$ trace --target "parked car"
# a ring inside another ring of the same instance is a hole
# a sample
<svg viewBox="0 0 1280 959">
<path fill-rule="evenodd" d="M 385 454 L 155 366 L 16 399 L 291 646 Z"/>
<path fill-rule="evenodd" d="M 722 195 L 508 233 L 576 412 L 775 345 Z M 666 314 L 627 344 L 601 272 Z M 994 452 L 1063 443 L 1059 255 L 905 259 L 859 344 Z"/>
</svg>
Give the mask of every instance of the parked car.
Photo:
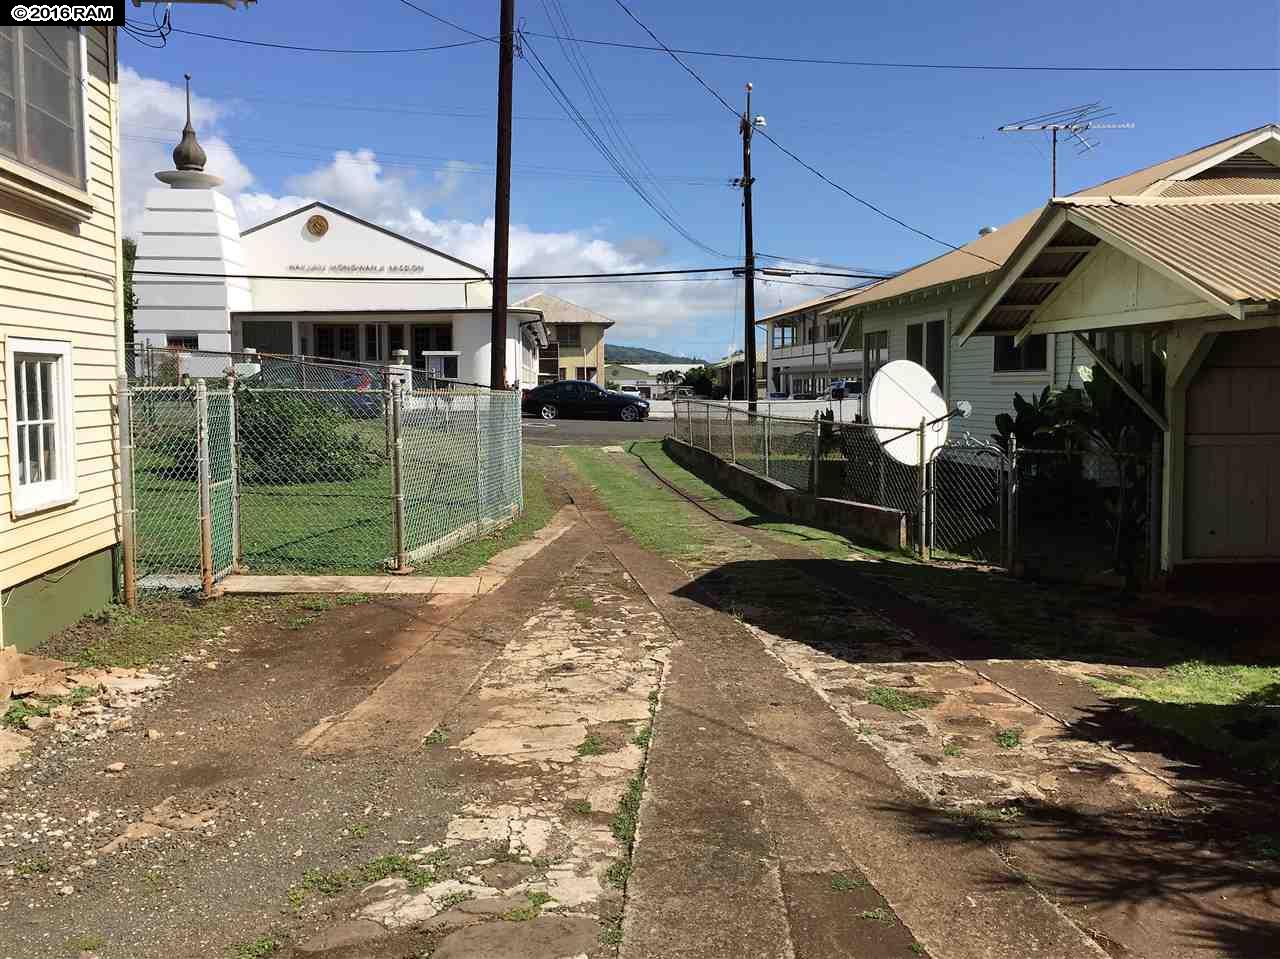
<svg viewBox="0 0 1280 959">
<path fill-rule="evenodd" d="M 856 398 L 861 396 L 862 390 L 862 385 L 860 380 L 843 380 L 837 379 L 832 382 L 830 388 L 830 398 L 835 399 Z"/>
<path fill-rule="evenodd" d="M 770 400 L 786 400 L 790 398 L 790 394 L 784 391 L 772 392 L 768 393 L 767 398 Z"/>
<path fill-rule="evenodd" d="M 603 389 L 590 381 L 564 380 L 539 386 L 522 394 L 522 412 L 549 420 L 560 418 L 615 417 L 628 422 L 643 420 L 649 414 L 649 403 L 634 395 Z"/>
</svg>

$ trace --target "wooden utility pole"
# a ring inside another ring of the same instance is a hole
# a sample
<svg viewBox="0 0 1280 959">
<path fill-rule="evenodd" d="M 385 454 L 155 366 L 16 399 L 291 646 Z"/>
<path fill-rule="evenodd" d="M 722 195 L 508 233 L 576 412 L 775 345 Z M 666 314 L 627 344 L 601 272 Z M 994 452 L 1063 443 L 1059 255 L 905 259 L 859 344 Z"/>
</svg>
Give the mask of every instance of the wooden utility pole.
<svg viewBox="0 0 1280 959">
<path fill-rule="evenodd" d="M 494 244 L 490 380 L 490 388 L 501 389 L 507 386 L 506 353 L 508 310 L 509 242 L 511 179 L 515 0 L 501 0 L 499 55 Z"/>
<path fill-rule="evenodd" d="M 753 234 L 752 205 L 751 141 L 756 122 L 751 113 L 751 99 L 752 83 L 747 83 L 746 88 L 746 108 L 741 118 L 740 127 L 743 146 L 743 174 L 740 182 L 744 198 L 744 226 L 745 248 L 744 277 L 744 340 L 745 384 L 749 411 L 755 412 L 757 394 L 755 336 L 754 326 L 755 314 L 754 291 L 755 264 Z"/>
</svg>

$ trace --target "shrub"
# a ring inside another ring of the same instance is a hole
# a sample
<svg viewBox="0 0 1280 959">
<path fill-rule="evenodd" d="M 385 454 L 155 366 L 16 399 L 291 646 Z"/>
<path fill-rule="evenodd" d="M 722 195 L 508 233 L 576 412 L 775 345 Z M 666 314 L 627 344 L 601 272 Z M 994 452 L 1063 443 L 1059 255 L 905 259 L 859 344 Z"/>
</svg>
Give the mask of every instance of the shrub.
<svg viewBox="0 0 1280 959">
<path fill-rule="evenodd" d="M 238 394 L 238 408 L 241 464 L 256 483 L 280 484 L 355 480 L 369 472 L 375 460 L 374 451 L 366 447 L 351 431 L 351 420 L 341 412 L 313 398 L 304 398 L 296 394 L 245 390 Z"/>
</svg>

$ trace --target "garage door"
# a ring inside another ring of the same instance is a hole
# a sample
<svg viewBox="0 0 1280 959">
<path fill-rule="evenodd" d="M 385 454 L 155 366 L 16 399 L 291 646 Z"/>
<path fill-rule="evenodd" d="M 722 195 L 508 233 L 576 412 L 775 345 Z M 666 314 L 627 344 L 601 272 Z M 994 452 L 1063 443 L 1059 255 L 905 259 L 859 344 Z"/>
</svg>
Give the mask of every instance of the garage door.
<svg viewBox="0 0 1280 959">
<path fill-rule="evenodd" d="M 1187 392 L 1184 553 L 1187 559 L 1280 559 L 1280 328 L 1220 335 Z"/>
</svg>

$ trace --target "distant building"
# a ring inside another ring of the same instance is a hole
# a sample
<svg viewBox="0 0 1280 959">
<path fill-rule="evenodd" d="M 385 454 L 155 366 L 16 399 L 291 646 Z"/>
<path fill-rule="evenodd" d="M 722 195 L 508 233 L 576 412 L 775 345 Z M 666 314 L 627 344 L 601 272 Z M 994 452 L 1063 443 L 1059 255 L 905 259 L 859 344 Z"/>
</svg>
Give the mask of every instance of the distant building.
<svg viewBox="0 0 1280 959">
<path fill-rule="evenodd" d="M 411 364 L 443 378 L 489 385 L 492 281 L 483 269 L 318 201 L 241 232 L 231 199 L 217 191 L 222 179 L 203 170 L 205 159 L 192 130 L 188 139 L 200 156 L 180 169 L 156 173 L 165 186 L 148 192 L 135 265 L 135 338 L 150 346 L 218 351 L 255 349 L 263 353 L 312 356 L 351 362 L 388 364 L 398 350 L 408 351 Z M 508 383 L 533 384 L 537 378 L 537 358 L 544 334 L 537 309 L 517 306 L 510 311 L 505 348 Z M 444 278 L 434 282 L 406 282 L 416 277 Z"/>
<path fill-rule="evenodd" d="M 738 350 L 714 364 L 710 364 L 706 367 L 711 374 L 716 385 L 726 397 L 741 399 L 747 398 L 746 374 L 746 365 L 744 351 Z M 766 361 L 758 360 L 756 376 L 757 398 L 765 391 Z"/>
<path fill-rule="evenodd" d="M 665 373 L 674 372 L 682 375 L 690 370 L 700 368 L 703 364 L 675 363 L 677 364 L 607 364 L 605 374 L 606 382 L 628 391 L 635 391 L 647 398 L 663 395 L 677 384 L 659 381 L 659 377 Z"/>
<path fill-rule="evenodd" d="M 797 304 L 756 320 L 757 325 L 764 328 L 768 392 L 792 396 L 800 394 L 825 394 L 834 380 L 862 380 L 864 365 L 861 344 L 841 350 L 838 343 L 843 323 L 836 317 L 819 315 L 824 308 L 848 296 L 850 291 L 844 291 Z"/>
<path fill-rule="evenodd" d="M 512 309 L 532 310 L 540 313 L 546 326 L 548 343 L 541 351 L 538 368 L 538 383 L 569 379 L 589 381 L 603 386 L 602 371 L 605 365 L 605 332 L 615 323 L 605 316 L 546 292 L 540 292 L 512 304 Z"/>
</svg>

